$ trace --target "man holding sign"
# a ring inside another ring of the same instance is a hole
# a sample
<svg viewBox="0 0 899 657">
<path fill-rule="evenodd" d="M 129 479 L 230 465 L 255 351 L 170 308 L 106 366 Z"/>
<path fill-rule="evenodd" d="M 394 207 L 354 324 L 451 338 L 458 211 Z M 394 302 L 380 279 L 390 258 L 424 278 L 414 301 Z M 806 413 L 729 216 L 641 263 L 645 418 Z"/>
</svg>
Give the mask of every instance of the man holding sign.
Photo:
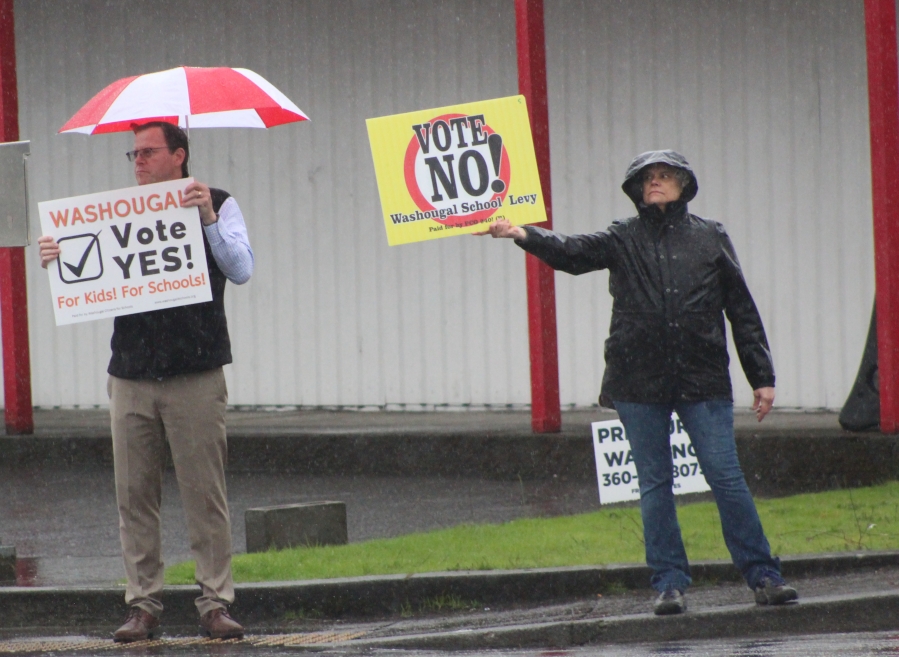
<svg viewBox="0 0 899 657">
<path fill-rule="evenodd" d="M 650 151 L 639 156 L 629 165 L 622 188 L 637 206 L 638 216 L 613 223 L 607 230 L 587 235 L 566 236 L 532 226 L 520 227 L 501 220 L 479 234 L 514 239 L 519 246 L 556 269 L 576 275 L 603 269 L 610 270 L 610 291 L 614 300 L 610 334 L 605 346 L 606 365 L 600 398 L 601 405 L 615 407 L 627 433 L 638 475 L 647 563 L 654 572 L 650 583 L 659 593 L 654 608 L 655 614 L 680 614 L 687 608 L 683 594 L 691 580 L 672 493 L 673 467 L 668 421 L 675 410 L 688 433 L 706 479 L 715 496 L 727 548 L 759 604 L 781 605 L 799 597 L 781 576 L 779 559 L 773 557 L 738 461 L 733 432 L 733 405 L 724 317 L 729 318 L 741 364 L 754 392 L 754 409 L 760 422 L 771 409 L 775 395 L 773 363 L 761 319 L 748 289 L 731 242 L 722 225 L 688 213 L 687 204 L 698 193 L 697 179 L 684 157 L 673 151 Z"/>
<path fill-rule="evenodd" d="M 121 539 L 127 582 L 125 598 L 130 610 L 126 623 L 113 634 L 116 641 L 127 642 L 151 638 L 159 624 L 163 578 L 160 525 L 161 477 L 165 462 L 165 443 L 170 447 L 189 530 L 191 549 L 196 561 L 196 579 L 203 593 L 196 601 L 203 633 L 214 638 L 241 637 L 244 629 L 226 613 L 234 598 L 231 564 L 231 532 L 224 473 L 227 450 L 225 423 L 227 393 L 222 366 L 233 362 L 223 300 L 226 279 L 241 285 L 251 277 L 254 262 L 244 220 L 237 203 L 227 192 L 193 181 L 181 193 L 181 206 L 198 208 L 213 300 L 115 317 L 108 385 Z M 135 127 L 134 150 L 127 153 L 139 186 L 186 178 L 189 149 L 186 134 L 174 124 L 154 122 Z M 54 238 L 46 235 L 39 239 L 42 267 L 67 254 Z M 76 253 L 65 258 L 82 268 L 90 254 L 86 251 L 78 264 Z"/>
</svg>

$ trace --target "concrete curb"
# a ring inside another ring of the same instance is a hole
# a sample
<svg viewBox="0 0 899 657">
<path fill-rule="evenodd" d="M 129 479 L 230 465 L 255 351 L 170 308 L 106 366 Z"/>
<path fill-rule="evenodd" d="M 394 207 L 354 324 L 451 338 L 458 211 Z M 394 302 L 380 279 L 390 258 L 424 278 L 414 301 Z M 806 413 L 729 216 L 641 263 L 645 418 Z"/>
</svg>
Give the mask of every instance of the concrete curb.
<svg viewBox="0 0 899 657">
<path fill-rule="evenodd" d="M 253 472 L 361 476 L 429 475 L 434 476 L 472 476 L 501 480 L 565 478 L 580 481 L 595 481 L 594 455 L 589 430 L 569 430 L 556 434 L 534 434 L 529 431 L 479 429 L 453 431 L 443 429 L 426 431 L 388 430 L 299 431 L 275 434 L 238 428 L 229 432 L 229 472 Z M 776 435 L 759 434 L 743 429 L 736 431 L 737 451 L 750 489 L 755 495 L 772 496 L 873 485 L 899 477 L 899 436 L 828 431 L 784 431 Z M 0 437 L 0 467 L 112 467 L 111 439 L 107 436 L 60 437 L 56 436 Z"/>
<path fill-rule="evenodd" d="M 681 616 L 661 617 L 645 614 L 576 621 L 533 624 L 355 640 L 322 646 L 316 649 L 339 647 L 343 650 L 400 649 L 435 650 L 450 650 L 544 648 L 566 648 L 591 644 L 603 644 L 715 639 L 771 635 L 887 631 L 899 628 L 899 591 L 871 595 L 820 597 L 781 607 L 773 608 L 740 605 L 687 613 Z"/>
<path fill-rule="evenodd" d="M 399 613 L 404 607 L 416 608 L 427 600 L 450 595 L 488 605 L 523 603 L 537 604 L 589 598 L 599 593 L 622 588 L 639 589 L 647 587 L 650 573 L 647 567 L 634 565 L 612 565 L 601 567 L 574 567 L 509 571 L 452 572 L 238 585 L 232 610 L 247 626 L 262 625 L 277 627 L 287 617 L 372 618 Z M 20 588 L 0 586 L 0 630 L 30 631 L 40 627 L 108 627 L 124 609 L 122 587 L 85 588 L 63 587 Z M 804 575 L 826 575 L 865 569 L 899 566 L 899 551 L 888 551 L 791 557 L 782 559 L 783 574 L 789 579 Z M 197 623 L 193 601 L 199 592 L 196 586 L 174 586 L 165 588 L 166 626 L 192 626 Z M 692 572 L 695 582 L 740 580 L 739 574 L 729 562 L 716 561 L 693 563 Z"/>
</svg>

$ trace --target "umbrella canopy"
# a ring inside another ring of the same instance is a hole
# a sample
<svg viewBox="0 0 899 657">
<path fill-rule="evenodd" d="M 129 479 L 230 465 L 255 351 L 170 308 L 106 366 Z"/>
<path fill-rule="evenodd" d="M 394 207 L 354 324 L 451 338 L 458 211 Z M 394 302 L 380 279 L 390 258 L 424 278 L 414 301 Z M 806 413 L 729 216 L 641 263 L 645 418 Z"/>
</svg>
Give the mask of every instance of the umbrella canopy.
<svg viewBox="0 0 899 657">
<path fill-rule="evenodd" d="M 97 94 L 60 128 L 59 133 L 75 132 L 89 134 L 130 131 L 134 125 L 155 121 L 165 121 L 187 128 L 243 127 L 266 128 L 292 122 L 308 120 L 307 116 L 277 88 L 256 73 L 247 69 L 220 67 L 213 68 L 179 67 L 174 69 L 125 78 L 111 84 Z"/>
</svg>

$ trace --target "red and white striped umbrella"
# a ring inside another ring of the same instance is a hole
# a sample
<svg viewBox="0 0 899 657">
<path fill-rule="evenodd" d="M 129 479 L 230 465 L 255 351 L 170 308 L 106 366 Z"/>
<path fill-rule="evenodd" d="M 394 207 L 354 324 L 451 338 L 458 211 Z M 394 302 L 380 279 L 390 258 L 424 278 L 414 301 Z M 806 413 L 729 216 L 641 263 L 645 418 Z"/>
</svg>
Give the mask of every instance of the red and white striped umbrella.
<svg viewBox="0 0 899 657">
<path fill-rule="evenodd" d="M 159 120 L 177 124 L 184 128 L 244 127 L 267 128 L 287 123 L 308 120 L 308 116 L 267 80 L 249 69 L 220 67 L 213 68 L 179 67 L 174 69 L 125 78 L 111 84 L 97 94 L 74 115 L 59 131 L 92 134 L 129 131 L 136 125 Z"/>
</svg>

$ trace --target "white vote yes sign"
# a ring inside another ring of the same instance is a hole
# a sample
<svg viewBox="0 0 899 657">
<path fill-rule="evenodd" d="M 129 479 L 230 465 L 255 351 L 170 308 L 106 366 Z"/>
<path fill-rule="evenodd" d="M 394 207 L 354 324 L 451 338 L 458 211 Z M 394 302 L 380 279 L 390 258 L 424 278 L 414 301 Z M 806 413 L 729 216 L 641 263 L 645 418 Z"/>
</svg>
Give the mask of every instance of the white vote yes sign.
<svg viewBox="0 0 899 657">
<path fill-rule="evenodd" d="M 212 296 L 206 259 L 202 225 L 196 207 L 180 207 L 184 188 L 192 182 L 191 178 L 182 179 L 38 203 L 42 233 L 53 236 L 61 248 L 61 256 L 47 267 L 57 326 L 62 325 L 210 301 Z"/>
<path fill-rule="evenodd" d="M 593 440 L 599 491 L 600 503 L 605 504 L 639 499 L 639 480 L 624 427 L 619 419 L 592 423 Z M 677 415 L 673 414 L 669 425 L 673 468 L 673 490 L 675 494 L 681 494 L 710 491 L 709 487 L 703 475 L 688 435 Z"/>
</svg>

